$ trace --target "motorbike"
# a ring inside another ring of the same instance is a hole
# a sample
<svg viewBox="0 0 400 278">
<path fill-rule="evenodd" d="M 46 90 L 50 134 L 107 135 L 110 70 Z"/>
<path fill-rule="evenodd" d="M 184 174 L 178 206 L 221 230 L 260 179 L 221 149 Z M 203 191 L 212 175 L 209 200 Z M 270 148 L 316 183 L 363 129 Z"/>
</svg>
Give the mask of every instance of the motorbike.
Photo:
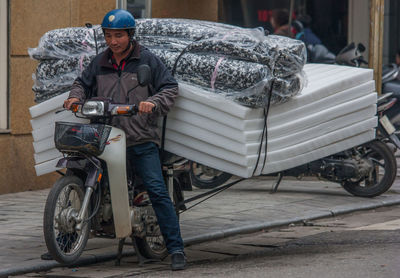
<svg viewBox="0 0 400 278">
<path fill-rule="evenodd" d="M 74 103 L 70 108 L 75 115 L 89 119 L 90 123 L 56 122 L 54 139 L 56 148 L 65 155 L 57 162 L 57 167 L 66 169 L 52 187 L 47 198 L 44 211 L 43 228 L 44 237 L 48 251 L 53 258 L 63 264 L 73 264 L 80 257 L 90 237 L 119 238 L 117 265 L 121 261 L 123 245 L 129 236 L 141 264 L 149 260 L 161 260 L 168 254 L 150 200 L 139 179 L 131 172 L 126 159 L 126 139 L 124 131 L 110 125 L 113 117 L 134 117 L 138 110 L 136 105 L 115 103 L 109 98 L 93 97 L 84 102 Z M 380 195 L 391 187 L 396 177 L 397 165 L 393 152 L 383 140 L 392 140 L 395 129 L 386 117 L 380 117 L 378 124 L 380 134 L 377 139 L 353 148 L 273 175 L 278 176 L 278 181 L 272 191 L 276 191 L 283 176 L 288 175 L 296 176 L 313 175 L 341 184 L 347 191 L 356 196 L 369 197 Z M 211 189 L 188 199 L 184 198 L 182 188 L 192 183 L 188 160 L 173 154 L 163 155 L 162 167 L 166 185 L 178 215 L 203 201 L 245 179 L 240 179 Z M 138 71 L 138 86 L 146 86 L 151 79 L 149 66 L 141 66 Z M 198 203 L 187 208 L 186 204 L 201 199 Z M 400 147 L 400 142 L 395 142 Z"/>
<path fill-rule="evenodd" d="M 384 65 L 382 69 L 382 93 L 391 93 L 391 97 L 397 100 L 391 108 L 387 110 L 386 114 L 397 129 L 400 128 L 400 112 L 399 114 L 400 108 L 400 67 L 393 63 L 392 64 Z"/>
<path fill-rule="evenodd" d="M 95 97 L 81 103 L 74 103 L 71 108 L 72 112 L 77 116 L 89 119 L 91 123 L 56 122 L 54 139 L 56 148 L 65 155 L 58 161 L 57 166 L 66 170 L 53 186 L 47 198 L 44 211 L 43 230 L 46 245 L 51 256 L 60 263 L 67 264 L 72 264 L 79 258 L 87 243 L 89 236 L 120 239 L 118 250 L 118 260 L 120 260 L 125 239 L 130 237 L 137 254 L 141 263 L 153 259 L 159 260 L 167 256 L 167 250 L 155 214 L 148 196 L 139 179 L 131 172 L 126 157 L 126 137 L 124 131 L 110 125 L 113 117 L 134 117 L 139 110 L 135 105 L 119 104 L 113 103 L 110 99 Z M 191 183 L 186 159 L 171 154 L 163 157 L 162 168 L 168 191 L 175 204 L 183 201 L 183 194 L 179 183 Z M 138 74 L 138 82 L 140 86 L 148 85 L 150 78 L 150 68 L 146 66 L 140 66 Z M 184 209 L 184 205 L 179 205 L 176 210 Z"/>
</svg>

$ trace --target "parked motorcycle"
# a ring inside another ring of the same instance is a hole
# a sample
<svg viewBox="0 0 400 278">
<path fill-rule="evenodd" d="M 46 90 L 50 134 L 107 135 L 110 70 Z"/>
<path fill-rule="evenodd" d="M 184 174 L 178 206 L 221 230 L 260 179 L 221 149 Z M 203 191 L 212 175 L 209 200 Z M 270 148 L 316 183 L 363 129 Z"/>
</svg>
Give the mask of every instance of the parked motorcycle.
<svg viewBox="0 0 400 278">
<path fill-rule="evenodd" d="M 141 262 L 147 259 L 161 259 L 167 255 L 167 250 L 160 231 L 155 214 L 147 194 L 138 180 L 127 168 L 126 153 L 126 137 L 124 131 L 109 124 L 114 117 L 135 116 L 138 110 L 135 105 L 117 104 L 106 98 L 93 98 L 83 103 L 74 103 L 71 110 L 76 114 L 91 120 L 88 124 L 65 122 L 56 122 L 54 139 L 56 148 L 66 156 L 58 161 L 57 167 L 66 168 L 66 174 L 56 181 L 47 198 L 44 213 L 43 231 L 46 245 L 51 256 L 60 263 L 71 264 L 78 259 L 85 247 L 90 234 L 97 237 L 120 238 L 119 257 L 120 260 L 125 239 L 130 236 L 134 246 Z M 183 200 L 180 182 L 189 182 L 188 171 L 184 166 L 188 160 L 172 155 L 163 164 L 164 177 L 172 200 L 177 203 Z M 146 86 L 150 79 L 150 67 L 143 66 L 139 69 L 138 78 L 140 86 Z M 176 207 L 184 210 L 184 205 Z"/>
<path fill-rule="evenodd" d="M 391 97 L 397 100 L 391 108 L 387 110 L 386 114 L 396 128 L 399 129 L 400 127 L 400 67 L 393 63 L 393 64 L 384 65 L 382 69 L 382 93 L 391 93 Z"/>
</svg>

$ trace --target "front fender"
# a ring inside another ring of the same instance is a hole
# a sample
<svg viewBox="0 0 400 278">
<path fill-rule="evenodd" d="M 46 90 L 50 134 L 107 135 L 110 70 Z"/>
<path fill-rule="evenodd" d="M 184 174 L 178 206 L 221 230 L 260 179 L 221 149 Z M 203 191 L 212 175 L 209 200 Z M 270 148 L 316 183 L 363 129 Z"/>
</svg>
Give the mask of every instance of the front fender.
<svg viewBox="0 0 400 278">
<path fill-rule="evenodd" d="M 61 168 L 65 168 L 75 170 L 73 169 L 79 170 L 85 173 L 86 175 L 85 183 L 85 187 L 94 187 L 96 183 L 98 176 L 102 173 L 100 161 L 93 157 L 92 158 L 90 162 L 87 158 L 78 157 L 64 157 L 59 160 L 57 164 L 57 167 Z"/>
</svg>

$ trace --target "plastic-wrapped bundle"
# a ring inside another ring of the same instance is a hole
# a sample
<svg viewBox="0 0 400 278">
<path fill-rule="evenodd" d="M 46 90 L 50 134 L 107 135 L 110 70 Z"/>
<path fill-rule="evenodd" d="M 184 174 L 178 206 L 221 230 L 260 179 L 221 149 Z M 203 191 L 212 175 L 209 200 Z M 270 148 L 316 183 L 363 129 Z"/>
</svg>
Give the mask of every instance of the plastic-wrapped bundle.
<svg viewBox="0 0 400 278">
<path fill-rule="evenodd" d="M 292 74 L 300 72 L 307 60 L 307 55 L 305 46 L 302 41 L 292 39 L 287 37 L 274 35 L 270 35 L 265 37 L 265 43 L 268 45 L 266 49 L 269 52 L 274 52 L 275 62 L 273 66 L 274 72 L 273 70 L 274 76 L 284 77 Z"/>
<path fill-rule="evenodd" d="M 306 77 L 304 71 L 300 71 L 302 72 L 287 76 L 285 78 L 275 77 L 273 85 L 271 103 L 281 103 L 285 102 L 302 90 L 306 83 Z"/>
<path fill-rule="evenodd" d="M 265 103 L 265 99 L 271 87 L 271 81 L 275 79 L 273 91 L 272 102 L 283 102 L 301 90 L 301 75 L 295 75 L 301 71 L 306 59 L 306 51 L 302 42 L 279 36 L 265 36 L 262 29 L 249 29 L 218 23 L 197 20 L 175 19 L 138 19 L 137 25 L 136 39 L 142 44 L 158 55 L 170 70 L 174 72 L 177 80 L 192 83 L 240 102 L 242 104 L 254 107 L 262 107 Z M 51 95 L 68 91 L 74 80 L 96 52 L 96 44 L 92 33 L 96 32 L 98 51 L 104 50 L 106 45 L 100 26 L 96 26 L 92 29 L 86 28 L 71 28 L 59 29 L 47 32 L 41 39 L 38 47 L 29 50 L 31 57 L 41 61 L 34 76 L 35 84 L 33 88 L 37 100 L 44 98 L 46 94 Z"/>
<path fill-rule="evenodd" d="M 230 59 L 222 56 L 210 54 L 206 54 L 184 53 L 179 59 L 176 65 L 175 77 L 180 80 L 186 81 L 195 84 L 208 88 L 225 91 L 239 91 L 253 86 L 265 78 L 272 78 L 269 67 L 261 64 L 238 60 Z M 171 71 L 180 53 L 171 53 L 167 51 L 152 50 L 157 55 L 159 56 Z"/>
<path fill-rule="evenodd" d="M 195 84 L 214 93 L 217 93 L 234 100 L 245 106 L 258 107 L 263 107 L 266 103 L 272 80 L 274 80 L 272 94 L 271 103 L 280 103 L 285 101 L 299 92 L 303 87 L 305 77 L 303 73 L 293 74 L 284 78 L 278 77 L 274 78 L 271 73 L 268 66 L 241 60 L 235 60 L 224 56 L 204 54 L 187 53 L 182 55 L 176 65 L 175 72 L 175 77 L 180 81 L 184 81 L 191 84 Z M 172 71 L 176 60 L 180 54 L 178 53 L 160 49 L 151 49 L 155 54 L 159 56 L 165 65 Z"/>
<path fill-rule="evenodd" d="M 65 74 L 75 74 L 76 76 L 80 75 L 83 70 L 88 66 L 91 60 L 95 56 L 89 56 L 83 55 L 79 57 L 79 56 L 63 59 L 41 60 L 36 69 L 36 79 L 40 80 L 43 82 L 46 80 L 53 80 Z"/>
<path fill-rule="evenodd" d="M 225 33 L 236 29 L 244 29 L 239 27 L 231 25 L 206 21 L 186 19 L 169 19 L 154 18 L 150 19 L 138 19 L 136 22 L 136 28 L 137 36 L 146 36 L 150 35 L 154 36 L 173 37 L 183 38 L 191 41 L 208 38 L 213 36 L 219 33 Z"/>
<path fill-rule="evenodd" d="M 41 60 L 36 69 L 36 74 L 31 75 L 35 85 L 31 88 L 35 93 L 35 101 L 40 102 L 65 92 L 69 90 L 74 81 L 89 64 L 93 57 L 85 56 L 75 56 L 65 59 L 51 59 Z"/>
<path fill-rule="evenodd" d="M 43 80 L 37 79 L 33 74 L 34 84 L 32 88 L 33 91 L 39 93 L 44 94 L 48 93 L 51 94 L 59 92 L 60 93 L 64 92 L 70 88 L 76 78 L 77 77 L 75 73 L 66 73 L 68 74 L 63 74 L 59 76 L 57 76 L 51 79 L 47 79 Z"/>
<path fill-rule="evenodd" d="M 44 34 L 40 39 L 38 47 L 27 49 L 30 57 L 38 60 L 49 59 L 55 59 L 68 58 L 72 56 L 79 56 L 84 53 L 88 55 L 96 55 L 96 44 L 97 42 L 97 48 L 99 53 L 106 49 L 106 45 L 103 33 L 101 27 L 97 25 L 92 28 L 82 27 L 75 27 L 51 30 Z M 94 30 L 96 33 L 96 42 L 94 37 Z"/>
<path fill-rule="evenodd" d="M 175 19 L 139 19 L 137 25 L 137 39 L 144 45 L 150 48 L 157 47 L 174 51 L 181 51 L 186 47 L 185 52 L 195 52 L 216 53 L 240 59 L 264 64 L 269 66 L 273 69 L 276 76 L 288 76 L 300 72 L 307 60 L 305 46 L 303 42 L 285 37 L 272 35 L 266 37 L 262 28 L 251 29 L 218 23 L 197 20 Z"/>
</svg>

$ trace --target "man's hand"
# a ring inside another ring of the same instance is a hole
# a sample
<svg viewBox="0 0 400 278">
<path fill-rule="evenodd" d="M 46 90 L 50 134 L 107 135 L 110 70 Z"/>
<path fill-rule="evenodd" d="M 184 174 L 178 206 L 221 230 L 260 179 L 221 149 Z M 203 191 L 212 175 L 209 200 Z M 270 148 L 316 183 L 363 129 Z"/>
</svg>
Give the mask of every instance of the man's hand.
<svg viewBox="0 0 400 278">
<path fill-rule="evenodd" d="M 81 100 L 77 98 L 69 98 L 70 99 L 66 99 L 64 102 L 64 103 L 63 107 L 69 110 L 70 110 L 72 104 L 76 102 L 78 102 Z"/>
<path fill-rule="evenodd" d="M 139 114 L 146 113 L 151 113 L 153 112 L 153 108 L 155 108 L 155 104 L 151 102 L 149 102 L 143 101 L 145 102 L 140 102 L 139 105 Z"/>
</svg>

